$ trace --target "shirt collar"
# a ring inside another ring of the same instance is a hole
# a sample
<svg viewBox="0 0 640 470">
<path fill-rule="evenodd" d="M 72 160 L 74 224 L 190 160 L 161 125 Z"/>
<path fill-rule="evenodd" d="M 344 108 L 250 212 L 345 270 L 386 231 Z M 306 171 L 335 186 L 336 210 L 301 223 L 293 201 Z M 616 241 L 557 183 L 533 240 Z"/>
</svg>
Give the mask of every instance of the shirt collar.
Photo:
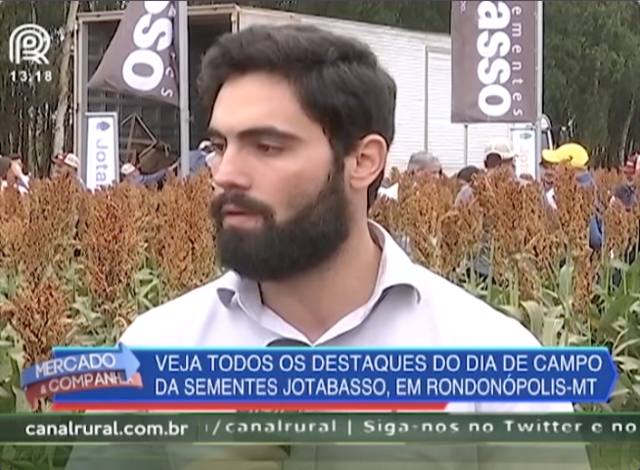
<svg viewBox="0 0 640 470">
<path fill-rule="evenodd" d="M 384 291 L 397 286 L 407 286 L 412 288 L 419 303 L 422 297 L 415 265 L 401 247 L 397 244 L 389 233 L 379 224 L 371 220 L 368 222 L 371 235 L 382 250 L 381 258 L 374 293 L 371 300 L 375 301 Z M 234 271 L 230 271 L 218 279 L 217 292 L 220 300 L 228 309 L 235 298 L 248 314 L 248 305 L 260 300 L 259 290 L 256 282 L 242 277 Z"/>
<path fill-rule="evenodd" d="M 370 232 L 377 244 L 382 250 L 382 254 L 376 284 L 375 292 L 380 294 L 389 288 L 404 285 L 412 288 L 416 295 L 419 303 L 421 299 L 421 285 L 416 270 L 417 267 L 401 247 L 395 241 L 389 233 L 380 225 L 373 221 L 369 221 Z"/>
</svg>

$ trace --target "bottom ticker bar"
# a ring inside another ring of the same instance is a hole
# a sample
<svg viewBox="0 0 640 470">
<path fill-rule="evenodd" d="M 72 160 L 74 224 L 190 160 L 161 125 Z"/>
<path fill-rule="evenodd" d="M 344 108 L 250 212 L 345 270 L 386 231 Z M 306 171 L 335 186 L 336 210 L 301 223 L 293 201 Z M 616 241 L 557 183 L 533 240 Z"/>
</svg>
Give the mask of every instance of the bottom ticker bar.
<svg viewBox="0 0 640 470">
<path fill-rule="evenodd" d="M 600 414 L 484 415 L 421 413 L 225 413 L 190 414 L 53 414 L 38 415 L 22 414 L 0 414 L 0 443 L 108 443 L 131 442 L 238 443 L 291 443 L 454 442 L 603 442 L 640 440 L 640 414 Z"/>
</svg>

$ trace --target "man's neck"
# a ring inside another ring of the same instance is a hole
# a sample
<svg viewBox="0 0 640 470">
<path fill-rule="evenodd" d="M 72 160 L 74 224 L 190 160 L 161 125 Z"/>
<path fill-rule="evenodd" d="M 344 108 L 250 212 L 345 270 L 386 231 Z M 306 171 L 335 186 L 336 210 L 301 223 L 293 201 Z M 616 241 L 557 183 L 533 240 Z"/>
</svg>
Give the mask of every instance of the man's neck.
<svg viewBox="0 0 640 470">
<path fill-rule="evenodd" d="M 333 257 L 316 269 L 281 282 L 261 282 L 261 289 L 264 303 L 313 342 L 319 338 L 342 318 L 363 305 L 369 300 L 375 288 L 381 257 L 381 250 L 371 237 L 368 226 L 365 225 L 351 233 L 348 239 Z"/>
</svg>

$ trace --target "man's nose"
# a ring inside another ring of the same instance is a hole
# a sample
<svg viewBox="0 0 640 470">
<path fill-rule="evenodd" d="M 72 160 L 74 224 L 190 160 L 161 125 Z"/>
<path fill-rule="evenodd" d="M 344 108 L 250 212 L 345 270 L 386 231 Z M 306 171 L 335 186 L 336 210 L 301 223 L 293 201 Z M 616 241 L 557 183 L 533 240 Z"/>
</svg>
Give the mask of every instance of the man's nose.
<svg viewBox="0 0 640 470">
<path fill-rule="evenodd" d="M 241 152 L 229 145 L 226 150 L 215 158 L 210 167 L 211 169 L 212 182 L 215 187 L 225 190 L 236 189 L 241 189 L 245 190 L 251 187 L 252 181 L 248 159 L 244 158 Z"/>
</svg>

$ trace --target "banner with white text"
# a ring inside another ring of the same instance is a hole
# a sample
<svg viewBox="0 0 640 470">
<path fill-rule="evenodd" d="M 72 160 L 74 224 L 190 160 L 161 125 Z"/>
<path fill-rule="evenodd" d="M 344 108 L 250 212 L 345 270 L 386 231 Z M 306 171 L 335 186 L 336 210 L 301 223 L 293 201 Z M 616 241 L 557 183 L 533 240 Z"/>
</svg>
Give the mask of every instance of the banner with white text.
<svg viewBox="0 0 640 470">
<path fill-rule="evenodd" d="M 52 396 L 55 410 L 189 410 L 193 411 L 216 410 L 362 411 L 375 410 L 445 411 L 450 403 L 560 402 L 583 403 L 607 402 L 617 382 L 617 368 L 607 348 L 463 349 L 415 349 L 303 348 L 290 347 L 243 349 L 131 349 L 121 344 L 113 348 L 54 348 L 54 358 L 34 365 L 22 371 L 22 386 L 29 401 L 35 406 L 39 399 Z"/>
<path fill-rule="evenodd" d="M 536 122 L 536 2 L 524 0 L 516 1 L 461 1 L 452 1 L 451 20 L 452 64 L 452 122 L 469 124 L 490 122 L 531 123 Z"/>
</svg>

